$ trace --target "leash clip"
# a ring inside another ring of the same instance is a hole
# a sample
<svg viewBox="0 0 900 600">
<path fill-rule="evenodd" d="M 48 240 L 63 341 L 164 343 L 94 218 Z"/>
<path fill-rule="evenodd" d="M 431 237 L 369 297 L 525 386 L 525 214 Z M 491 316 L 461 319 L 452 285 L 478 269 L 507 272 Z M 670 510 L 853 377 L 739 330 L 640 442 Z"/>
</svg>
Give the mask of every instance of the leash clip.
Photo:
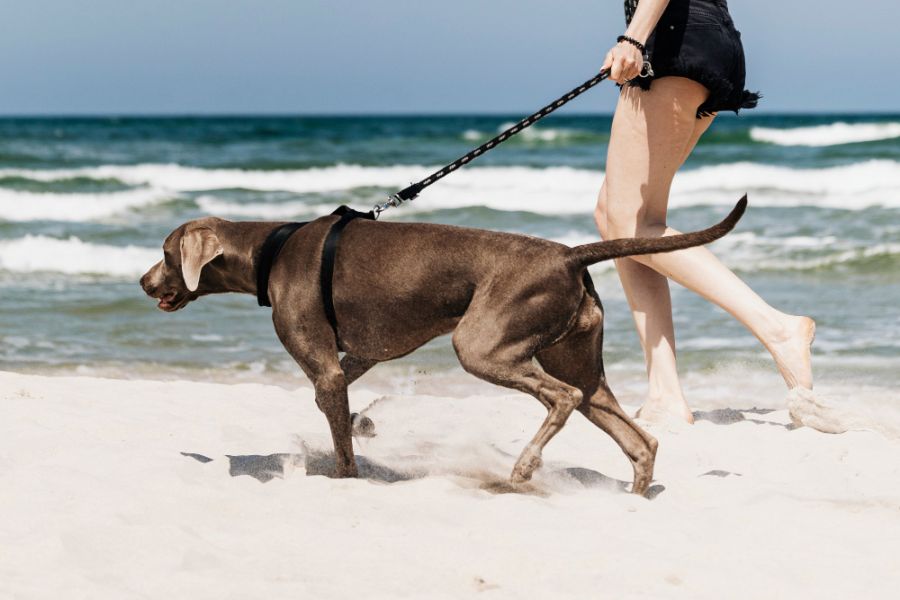
<svg viewBox="0 0 900 600">
<path fill-rule="evenodd" d="M 642 67 L 639 77 L 643 78 L 652 77 L 654 76 L 654 72 L 651 64 L 648 58 L 645 55 Z"/>
<path fill-rule="evenodd" d="M 376 220 L 381 213 L 391 207 L 395 207 L 400 205 L 404 200 L 399 196 L 399 193 L 395 193 L 390 195 L 386 201 L 382 203 L 376 204 L 373 208 L 374 213 Z"/>
</svg>

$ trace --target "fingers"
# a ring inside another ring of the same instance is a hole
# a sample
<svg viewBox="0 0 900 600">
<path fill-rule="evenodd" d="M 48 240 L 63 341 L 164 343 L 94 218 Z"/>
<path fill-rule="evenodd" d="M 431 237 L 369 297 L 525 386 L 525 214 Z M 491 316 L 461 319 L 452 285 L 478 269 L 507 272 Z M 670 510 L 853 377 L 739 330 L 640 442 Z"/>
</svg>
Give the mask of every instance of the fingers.
<svg viewBox="0 0 900 600">
<path fill-rule="evenodd" d="M 612 51 L 607 52 L 601 67 L 601 71 L 610 69 L 613 62 Z"/>
<path fill-rule="evenodd" d="M 641 65 L 631 57 L 615 57 L 611 70 L 611 78 L 621 84 L 640 75 Z"/>
<path fill-rule="evenodd" d="M 640 54 L 618 46 L 612 49 L 607 55 L 604 61 L 603 68 L 609 68 L 610 78 L 618 83 L 622 84 L 640 75 L 643 65 L 643 58 Z"/>
</svg>

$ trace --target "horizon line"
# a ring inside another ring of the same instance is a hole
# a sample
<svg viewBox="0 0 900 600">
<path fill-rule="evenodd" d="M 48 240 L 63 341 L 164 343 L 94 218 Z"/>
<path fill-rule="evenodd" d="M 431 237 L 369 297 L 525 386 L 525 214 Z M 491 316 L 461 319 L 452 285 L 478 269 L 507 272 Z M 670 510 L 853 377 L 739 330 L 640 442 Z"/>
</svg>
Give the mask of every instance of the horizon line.
<svg viewBox="0 0 900 600">
<path fill-rule="evenodd" d="M 513 111 L 427 112 L 423 111 L 397 112 L 381 112 L 377 111 L 365 112 L 253 112 L 229 111 L 217 112 L 213 111 L 155 112 L 136 112 L 0 113 L 0 120 L 29 119 L 145 119 L 230 118 L 419 118 L 458 117 L 510 117 L 527 114 Z M 900 117 L 900 111 L 862 110 L 853 111 L 849 110 L 757 110 L 750 113 L 746 111 L 737 115 L 730 111 L 718 113 L 720 117 L 766 116 L 879 116 Z M 613 117 L 613 112 L 598 112 L 579 111 L 574 113 L 554 115 L 573 117 Z"/>
</svg>

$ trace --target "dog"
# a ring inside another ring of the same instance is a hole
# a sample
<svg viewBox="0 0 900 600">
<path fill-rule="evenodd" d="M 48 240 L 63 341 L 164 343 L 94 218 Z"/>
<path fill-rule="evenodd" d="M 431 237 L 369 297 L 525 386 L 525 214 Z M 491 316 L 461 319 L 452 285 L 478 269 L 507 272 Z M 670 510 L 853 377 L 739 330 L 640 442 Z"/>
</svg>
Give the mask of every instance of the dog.
<svg viewBox="0 0 900 600">
<path fill-rule="evenodd" d="M 632 492 L 643 495 L 651 482 L 658 443 L 623 412 L 607 383 L 602 362 L 603 308 L 586 270 L 588 266 L 601 261 L 634 255 L 673 251 L 709 243 L 731 231 L 746 209 L 746 195 L 723 221 L 708 229 L 675 236 L 610 240 L 573 247 L 523 235 L 434 224 L 386 222 L 359 219 L 345 228 L 333 270 L 333 304 L 338 328 L 333 329 L 325 314 L 320 278 L 324 239 L 337 217 L 321 217 L 300 228 L 287 240 L 271 269 L 268 286 L 274 328 L 280 341 L 314 385 L 317 405 L 327 419 L 335 447 L 335 477 L 356 477 L 347 387 L 377 363 L 405 356 L 435 337 L 452 332 L 453 347 L 463 368 L 478 378 L 532 395 L 548 410 L 546 418 L 513 467 L 510 479 L 514 485 L 528 481 L 541 463 L 542 450 L 576 409 L 615 440 L 630 460 L 634 474 Z M 159 309 L 172 313 L 203 295 L 230 292 L 257 294 L 255 266 L 262 246 L 269 234 L 284 222 L 231 222 L 210 216 L 184 223 L 172 232 L 163 243 L 164 257 L 139 280 L 145 294 L 157 300 Z"/>
</svg>

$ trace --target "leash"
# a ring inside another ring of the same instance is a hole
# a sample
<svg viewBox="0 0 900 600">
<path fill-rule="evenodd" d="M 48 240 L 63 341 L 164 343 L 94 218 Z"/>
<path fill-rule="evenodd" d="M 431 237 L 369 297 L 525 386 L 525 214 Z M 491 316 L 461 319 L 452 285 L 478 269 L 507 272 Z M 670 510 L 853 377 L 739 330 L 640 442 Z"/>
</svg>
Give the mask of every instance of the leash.
<svg viewBox="0 0 900 600">
<path fill-rule="evenodd" d="M 374 205 L 373 210 L 376 219 L 384 211 L 391 207 L 398 206 L 406 201 L 411 201 L 420 194 L 422 190 L 495 147 L 553 112 L 578 96 L 595 86 L 609 76 L 608 70 L 601 70 L 597 75 L 525 118 L 488 141 L 420 181 L 412 184 L 391 196 L 385 202 Z"/>
<path fill-rule="evenodd" d="M 329 229 L 323 244 L 322 262 L 320 266 L 320 285 L 325 315 L 335 334 L 338 349 L 341 349 L 333 300 L 333 278 L 335 261 L 341 235 L 345 227 L 352 221 L 361 218 L 374 221 L 385 210 L 411 200 L 418 196 L 424 189 L 527 128 L 606 79 L 610 73 L 602 69 L 598 74 L 486 142 L 420 181 L 412 184 L 389 197 L 386 202 L 375 205 L 371 211 L 365 213 L 341 206 L 331 214 L 340 217 Z M 255 262 L 257 281 L 257 298 L 259 306 L 272 306 L 268 295 L 269 273 L 283 246 L 293 234 L 308 223 L 289 223 L 275 228 L 267 237 Z M 649 63 L 645 61 L 644 70 L 652 76 Z"/>
</svg>

